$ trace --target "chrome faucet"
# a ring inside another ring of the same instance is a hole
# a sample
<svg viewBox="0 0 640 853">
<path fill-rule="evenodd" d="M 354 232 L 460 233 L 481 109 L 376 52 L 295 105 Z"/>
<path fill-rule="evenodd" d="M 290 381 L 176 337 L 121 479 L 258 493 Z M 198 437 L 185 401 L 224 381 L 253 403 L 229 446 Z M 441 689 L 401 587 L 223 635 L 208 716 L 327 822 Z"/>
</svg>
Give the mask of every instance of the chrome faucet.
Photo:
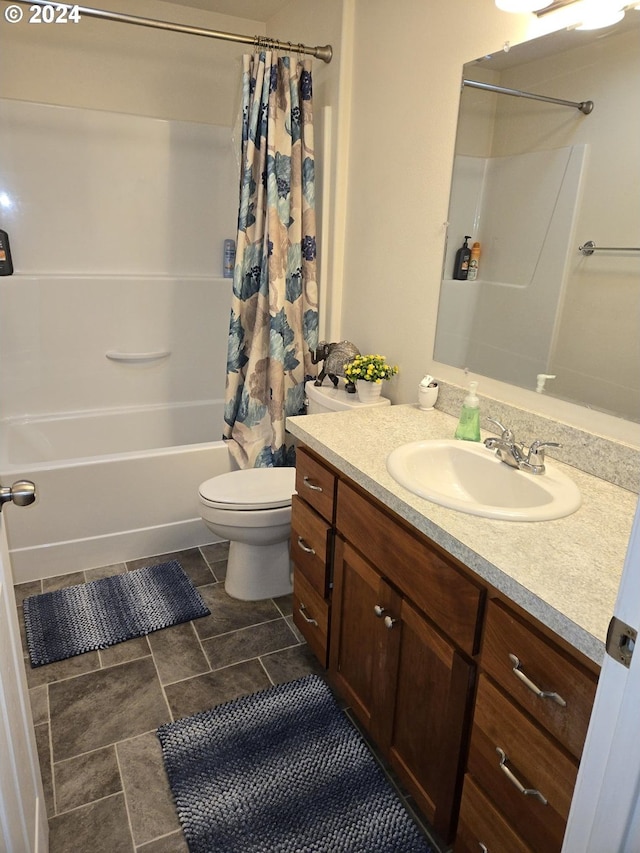
<svg viewBox="0 0 640 853">
<path fill-rule="evenodd" d="M 487 418 L 490 422 L 497 426 L 501 433 L 500 437 L 490 437 L 484 440 L 484 444 L 487 448 L 496 451 L 496 456 L 503 462 L 514 468 L 534 474 L 543 474 L 545 470 L 544 460 L 546 447 L 562 447 L 558 442 L 545 442 L 537 440 L 532 443 L 527 451 L 522 443 L 516 442 L 514 434 L 512 430 L 503 426 L 500 422 L 492 418 Z"/>
</svg>

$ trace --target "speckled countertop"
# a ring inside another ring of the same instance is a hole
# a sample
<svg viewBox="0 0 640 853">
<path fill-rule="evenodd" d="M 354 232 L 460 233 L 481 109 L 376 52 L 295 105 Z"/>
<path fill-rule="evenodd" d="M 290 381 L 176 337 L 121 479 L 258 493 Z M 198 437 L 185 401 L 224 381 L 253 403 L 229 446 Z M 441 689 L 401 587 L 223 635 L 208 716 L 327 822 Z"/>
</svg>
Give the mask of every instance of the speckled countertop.
<svg viewBox="0 0 640 853">
<path fill-rule="evenodd" d="M 558 461 L 547 460 L 572 478 L 582 493 L 582 506 L 569 517 L 543 522 L 519 522 L 491 520 L 448 509 L 414 495 L 396 482 L 385 469 L 388 452 L 405 443 L 423 439 L 452 438 L 457 419 L 437 410 L 423 411 L 413 404 L 289 418 L 286 426 L 293 435 L 474 571 L 479 577 L 494 586 L 597 663 L 602 664 L 607 627 L 613 611 L 638 495 Z"/>
</svg>

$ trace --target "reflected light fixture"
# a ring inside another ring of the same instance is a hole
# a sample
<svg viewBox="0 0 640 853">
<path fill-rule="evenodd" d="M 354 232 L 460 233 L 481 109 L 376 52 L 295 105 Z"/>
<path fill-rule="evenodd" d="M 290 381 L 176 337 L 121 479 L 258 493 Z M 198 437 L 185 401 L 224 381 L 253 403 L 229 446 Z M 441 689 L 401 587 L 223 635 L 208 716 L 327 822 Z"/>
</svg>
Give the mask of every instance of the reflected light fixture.
<svg viewBox="0 0 640 853">
<path fill-rule="evenodd" d="M 575 29 L 582 30 L 593 30 L 610 26 L 622 20 L 625 14 L 624 4 L 622 4 L 617 0 L 582 0 L 580 11 L 581 21 Z"/>
<path fill-rule="evenodd" d="M 514 13 L 528 13 L 538 11 L 550 5 L 553 0 L 495 0 L 495 4 L 499 10 Z"/>
</svg>

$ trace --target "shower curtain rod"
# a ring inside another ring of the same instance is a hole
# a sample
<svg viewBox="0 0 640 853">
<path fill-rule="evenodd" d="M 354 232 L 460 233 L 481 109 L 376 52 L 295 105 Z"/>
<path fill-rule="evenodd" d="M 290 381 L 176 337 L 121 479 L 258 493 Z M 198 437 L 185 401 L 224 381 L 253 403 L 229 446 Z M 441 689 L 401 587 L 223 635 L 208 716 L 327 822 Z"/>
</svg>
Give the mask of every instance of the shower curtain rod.
<svg viewBox="0 0 640 853">
<path fill-rule="evenodd" d="M 52 2 L 48 0 L 13 0 L 21 5 L 34 6 L 49 6 L 55 9 L 76 10 L 80 16 L 92 17 L 140 26 L 147 27 L 252 45 L 258 48 L 271 49 L 283 49 L 298 53 L 310 55 L 327 63 L 331 61 L 333 52 L 331 45 L 319 46 L 312 47 L 307 45 L 281 41 L 262 36 L 250 36 L 218 31 L 114 12 L 64 3 Z"/>
<path fill-rule="evenodd" d="M 463 79 L 462 85 L 489 91 L 497 93 L 537 100 L 560 105 L 573 107 L 579 110 L 586 115 L 590 114 L 594 108 L 594 104 L 591 100 L 580 102 L 575 102 L 556 98 L 503 87 L 477 81 Z"/>
</svg>

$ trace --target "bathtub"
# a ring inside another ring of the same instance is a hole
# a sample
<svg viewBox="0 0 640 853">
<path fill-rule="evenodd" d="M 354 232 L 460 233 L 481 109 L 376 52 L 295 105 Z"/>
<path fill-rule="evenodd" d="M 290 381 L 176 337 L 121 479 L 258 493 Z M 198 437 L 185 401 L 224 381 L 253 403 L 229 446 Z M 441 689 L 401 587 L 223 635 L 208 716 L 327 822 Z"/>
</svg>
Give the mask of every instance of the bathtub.
<svg viewBox="0 0 640 853">
<path fill-rule="evenodd" d="M 222 439 L 223 400 L 83 412 L 54 416 L 5 420 L 0 426 L 0 476 L 4 486 L 22 478 L 35 481 L 38 499 L 31 507 L 20 508 L 8 505 L 3 513 L 7 528 L 14 578 L 17 583 L 211 543 L 216 539 L 199 517 L 198 486 L 203 480 L 236 468 Z"/>
</svg>

